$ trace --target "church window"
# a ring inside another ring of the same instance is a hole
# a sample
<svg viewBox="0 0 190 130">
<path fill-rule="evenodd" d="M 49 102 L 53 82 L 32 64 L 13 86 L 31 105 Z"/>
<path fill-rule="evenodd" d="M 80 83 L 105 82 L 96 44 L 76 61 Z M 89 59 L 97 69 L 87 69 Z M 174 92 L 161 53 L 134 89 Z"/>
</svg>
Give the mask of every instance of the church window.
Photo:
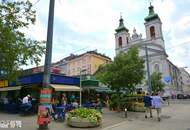
<svg viewBox="0 0 190 130">
<path fill-rule="evenodd" d="M 154 67 L 155 72 L 159 72 L 160 70 L 159 69 L 159 65 L 157 64 L 155 64 Z"/>
<path fill-rule="evenodd" d="M 119 37 L 118 42 L 119 42 L 119 46 L 121 49 L 122 45 L 122 37 Z"/>
<path fill-rule="evenodd" d="M 154 39 L 155 37 L 155 28 L 156 27 L 152 26 L 150 28 L 150 35 L 151 39 Z"/>
</svg>

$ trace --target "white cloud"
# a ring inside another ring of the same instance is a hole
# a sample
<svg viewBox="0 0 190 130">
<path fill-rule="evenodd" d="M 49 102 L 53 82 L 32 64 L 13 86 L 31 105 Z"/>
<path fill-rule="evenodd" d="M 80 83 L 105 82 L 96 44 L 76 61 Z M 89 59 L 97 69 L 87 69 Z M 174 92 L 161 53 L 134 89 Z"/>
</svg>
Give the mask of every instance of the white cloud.
<svg viewBox="0 0 190 130">
<path fill-rule="evenodd" d="M 73 29 L 73 31 L 84 33 L 91 32 L 95 32 L 107 29 L 109 25 L 114 25 L 109 21 L 111 20 L 118 14 L 112 10 L 111 6 L 110 6 L 109 2 L 99 0 L 93 1 L 89 0 L 77 1 L 73 2 L 69 0 L 64 0 L 61 5 L 59 1 L 58 3 L 57 1 L 56 6 L 55 14 L 56 18 L 66 23 L 69 27 Z"/>
<path fill-rule="evenodd" d="M 96 1 L 88 0 L 56 0 L 55 11 L 55 21 L 59 21 L 64 27 L 66 26 L 71 32 L 69 33 L 75 33 L 80 34 L 81 38 L 76 38 L 75 35 L 66 36 L 61 34 L 57 34 L 57 36 L 54 36 L 53 59 L 54 62 L 64 56 L 67 56 L 71 53 L 86 47 L 85 51 L 89 50 L 96 49 L 100 50 L 100 52 L 105 53 L 112 57 L 115 55 L 115 46 L 114 29 L 118 26 L 119 22 L 118 22 L 120 13 L 121 11 L 126 26 L 130 31 L 131 35 L 134 27 L 135 27 L 138 33 L 143 33 L 143 38 L 145 35 L 144 20 L 142 19 L 148 15 L 148 10 L 149 2 L 134 0 L 94 0 Z M 178 3 L 185 5 L 189 1 L 185 0 L 181 1 L 175 0 L 154 0 L 152 4 L 153 4 L 155 12 L 160 16 L 162 22 L 165 41 L 166 47 L 169 48 L 190 40 L 189 36 L 190 30 L 190 15 L 187 11 L 183 11 L 183 7 L 178 5 Z M 47 22 L 45 21 L 39 20 L 39 18 L 44 17 L 48 17 L 48 10 L 49 2 L 45 1 L 41 1 L 36 5 L 37 13 L 37 21 L 36 26 L 32 26 L 31 30 L 26 30 L 30 36 L 40 40 L 46 38 Z M 182 66 L 189 65 L 188 60 L 189 62 L 190 52 L 187 50 L 190 49 L 189 45 L 184 45 L 174 49 L 166 50 L 169 55 L 169 59 L 178 66 Z M 54 30 L 60 30 L 60 24 L 55 26 Z M 32 0 L 34 4 L 37 0 Z M 62 31 L 65 33 L 65 30 Z"/>
<path fill-rule="evenodd" d="M 190 59 L 190 50 L 189 52 L 190 46 L 187 44 L 190 44 L 190 43 L 186 43 L 184 42 L 190 41 L 189 35 L 190 31 L 190 15 L 187 14 L 183 7 L 186 3 L 187 1 L 167 0 L 155 0 L 153 3 L 155 8 L 155 12 L 160 16 L 162 23 L 163 26 L 162 26 L 165 39 L 165 42 L 166 48 L 172 48 L 173 46 L 173 49 L 166 50 L 169 56 L 169 59 L 176 65 L 180 67 L 188 66 L 190 67 L 189 61 Z M 166 38 L 166 34 L 168 35 Z"/>
<path fill-rule="evenodd" d="M 42 22 L 41 24 L 41 22 L 37 20 L 35 25 L 30 25 L 29 27 L 30 29 L 27 28 L 23 30 L 27 36 L 28 37 L 38 40 L 46 40 L 47 31 L 46 30 L 46 26 L 45 28 Z"/>
<path fill-rule="evenodd" d="M 176 10 L 176 6 L 174 1 L 172 0 L 162 0 L 164 1 L 159 0 L 155 0 L 153 4 L 154 4 L 156 14 L 157 12 L 160 17 L 163 24 L 163 31 L 169 31 L 173 26 L 173 22 L 175 21 L 172 21 L 172 16 L 175 10 Z"/>
<path fill-rule="evenodd" d="M 185 16 L 180 19 L 177 24 L 178 29 L 185 31 L 186 30 L 190 29 L 190 14 L 189 16 Z"/>
</svg>

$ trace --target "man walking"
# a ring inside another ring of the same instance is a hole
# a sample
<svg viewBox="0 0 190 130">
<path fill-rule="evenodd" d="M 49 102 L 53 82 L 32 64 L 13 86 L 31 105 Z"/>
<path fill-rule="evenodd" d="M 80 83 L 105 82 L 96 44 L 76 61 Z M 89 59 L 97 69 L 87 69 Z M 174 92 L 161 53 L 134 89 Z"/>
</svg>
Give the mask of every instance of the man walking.
<svg viewBox="0 0 190 130">
<path fill-rule="evenodd" d="M 152 107 L 151 109 L 152 105 L 152 99 L 149 94 L 148 92 L 144 97 L 144 105 L 146 109 L 145 112 L 145 118 L 147 118 L 147 113 L 150 112 L 150 118 L 152 118 Z"/>
<path fill-rule="evenodd" d="M 159 95 L 157 94 L 159 93 L 155 93 L 155 96 L 153 96 L 153 107 L 156 109 L 157 113 L 157 117 L 158 121 L 161 121 L 160 115 L 161 111 L 161 104 L 163 101 Z"/>
</svg>

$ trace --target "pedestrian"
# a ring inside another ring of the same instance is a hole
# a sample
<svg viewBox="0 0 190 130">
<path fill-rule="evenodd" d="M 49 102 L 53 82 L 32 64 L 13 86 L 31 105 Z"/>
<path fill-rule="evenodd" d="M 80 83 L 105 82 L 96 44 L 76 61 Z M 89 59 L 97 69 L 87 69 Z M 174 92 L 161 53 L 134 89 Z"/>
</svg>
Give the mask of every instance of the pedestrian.
<svg viewBox="0 0 190 130">
<path fill-rule="evenodd" d="M 73 93 L 70 97 L 70 101 L 71 103 L 75 101 L 75 95 Z"/>
<path fill-rule="evenodd" d="M 60 100 L 61 106 L 66 106 L 67 104 L 67 98 L 65 94 L 63 93 L 61 96 L 61 102 Z"/>
<path fill-rule="evenodd" d="M 7 96 L 3 98 L 3 102 L 4 104 L 8 104 L 9 103 L 8 96 Z"/>
<path fill-rule="evenodd" d="M 145 112 L 145 118 L 147 118 L 147 113 L 150 113 L 150 118 L 154 117 L 152 115 L 152 99 L 150 95 L 148 94 L 150 93 L 146 93 L 146 95 L 144 97 L 144 105 L 146 109 Z"/>
<path fill-rule="evenodd" d="M 102 104 L 100 98 L 97 98 L 96 104 L 95 108 L 100 112 L 102 113 Z"/>
<path fill-rule="evenodd" d="M 108 95 L 107 94 L 105 103 L 107 108 L 109 108 L 110 99 Z"/>
<path fill-rule="evenodd" d="M 163 102 L 162 98 L 157 94 L 159 93 L 155 93 L 155 94 L 152 99 L 152 103 L 154 104 L 152 104 L 154 108 L 155 108 L 157 113 L 157 117 L 158 121 L 161 121 L 160 115 L 161 113 L 161 106 L 162 108 L 161 103 L 163 103 Z"/>
<path fill-rule="evenodd" d="M 79 105 L 76 99 L 74 99 L 74 102 L 73 100 L 72 104 L 74 108 L 78 108 L 79 106 Z"/>
<path fill-rule="evenodd" d="M 24 105 L 25 105 L 27 111 L 32 109 L 31 96 L 29 94 L 23 98 L 22 103 Z"/>
</svg>

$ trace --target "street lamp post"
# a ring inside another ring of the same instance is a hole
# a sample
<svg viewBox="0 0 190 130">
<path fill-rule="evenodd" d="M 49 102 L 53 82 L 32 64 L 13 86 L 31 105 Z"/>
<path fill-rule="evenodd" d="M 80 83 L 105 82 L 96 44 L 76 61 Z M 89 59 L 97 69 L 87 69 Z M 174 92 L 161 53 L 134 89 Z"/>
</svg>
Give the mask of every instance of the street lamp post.
<svg viewBox="0 0 190 130">
<path fill-rule="evenodd" d="M 81 70 L 80 71 L 80 108 L 82 105 L 82 79 L 81 81 L 82 77 L 82 72 L 85 72 L 87 70 L 85 69 Z"/>
<path fill-rule="evenodd" d="M 81 102 L 82 98 L 82 89 L 81 91 L 82 87 L 81 76 L 82 78 L 81 74 L 81 70 L 80 73 L 80 108 L 82 104 L 82 100 Z"/>
<path fill-rule="evenodd" d="M 150 72 L 149 63 L 149 59 L 148 52 L 147 45 L 145 45 L 145 49 L 146 59 L 147 69 L 148 83 L 148 91 L 151 95 L 152 91 L 151 82 Z"/>
</svg>

